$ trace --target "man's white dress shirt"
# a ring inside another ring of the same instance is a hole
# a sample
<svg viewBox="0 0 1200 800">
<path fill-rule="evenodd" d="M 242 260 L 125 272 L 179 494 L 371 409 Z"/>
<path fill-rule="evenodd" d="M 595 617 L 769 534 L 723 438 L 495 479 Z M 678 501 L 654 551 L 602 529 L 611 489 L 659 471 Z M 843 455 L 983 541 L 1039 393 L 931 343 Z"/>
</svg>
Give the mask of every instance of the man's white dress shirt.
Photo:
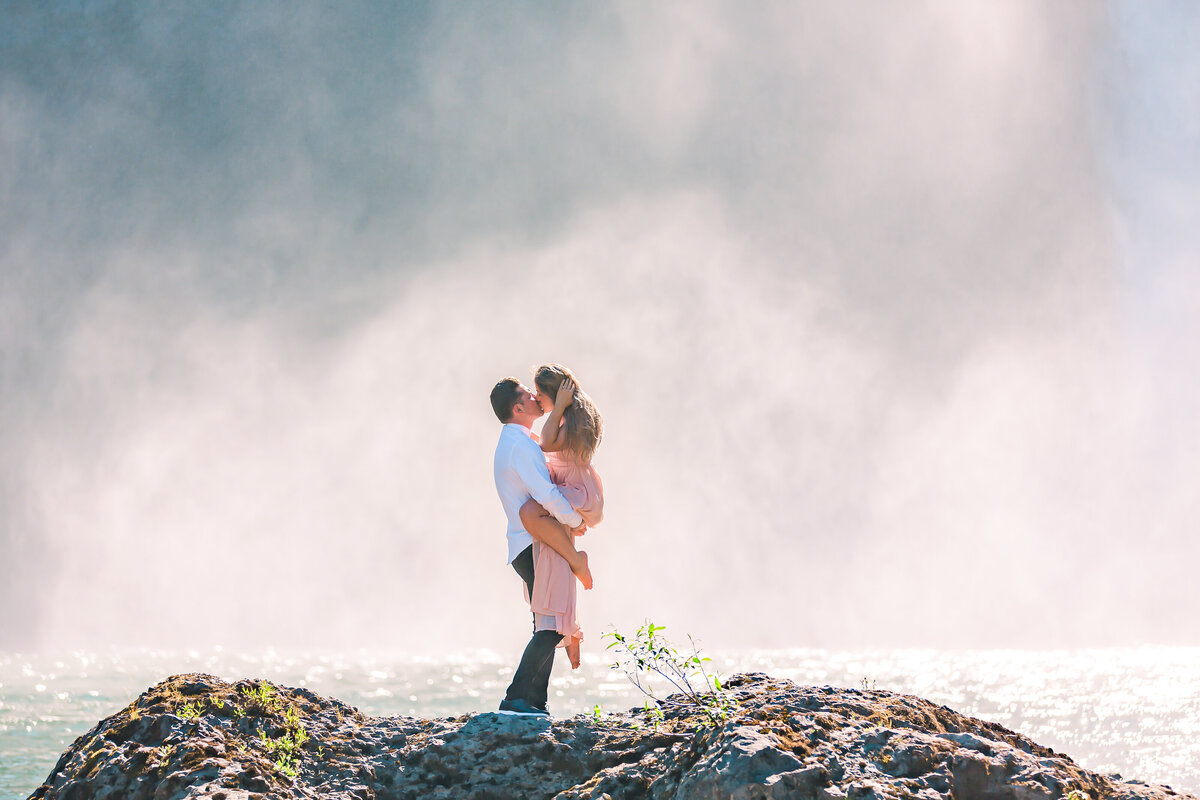
<svg viewBox="0 0 1200 800">
<path fill-rule="evenodd" d="M 562 523 L 573 529 L 582 524 L 583 520 L 552 482 L 541 447 L 532 437 L 529 429 L 517 423 L 507 423 L 502 427 L 494 458 L 494 475 L 496 487 L 507 517 L 508 563 L 512 562 L 524 549 L 534 543 L 531 536 L 524 528 L 518 511 L 532 497 Z"/>
</svg>

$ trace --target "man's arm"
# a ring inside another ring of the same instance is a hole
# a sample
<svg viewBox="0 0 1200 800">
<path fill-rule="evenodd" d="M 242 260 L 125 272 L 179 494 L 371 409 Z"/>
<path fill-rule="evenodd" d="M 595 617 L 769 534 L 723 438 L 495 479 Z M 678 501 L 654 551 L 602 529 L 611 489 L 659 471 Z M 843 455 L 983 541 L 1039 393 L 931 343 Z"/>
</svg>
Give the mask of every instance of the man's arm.
<svg viewBox="0 0 1200 800">
<path fill-rule="evenodd" d="M 519 446 L 514 448 L 513 465 L 518 475 L 533 499 L 543 506 L 560 522 L 573 530 L 583 525 L 582 517 L 574 509 L 551 481 L 548 469 L 540 450 L 535 447 Z"/>
</svg>

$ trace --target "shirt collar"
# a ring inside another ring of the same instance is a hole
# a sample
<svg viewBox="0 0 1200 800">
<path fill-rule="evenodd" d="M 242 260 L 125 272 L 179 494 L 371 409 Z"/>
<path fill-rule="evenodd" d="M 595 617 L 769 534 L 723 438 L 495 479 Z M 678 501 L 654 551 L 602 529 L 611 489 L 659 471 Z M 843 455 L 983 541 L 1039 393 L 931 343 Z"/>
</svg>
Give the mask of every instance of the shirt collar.
<svg viewBox="0 0 1200 800">
<path fill-rule="evenodd" d="M 532 430 L 519 423 L 513 422 L 503 424 L 505 429 L 512 429 L 517 432 L 526 437 L 531 437 L 532 433 Z"/>
</svg>

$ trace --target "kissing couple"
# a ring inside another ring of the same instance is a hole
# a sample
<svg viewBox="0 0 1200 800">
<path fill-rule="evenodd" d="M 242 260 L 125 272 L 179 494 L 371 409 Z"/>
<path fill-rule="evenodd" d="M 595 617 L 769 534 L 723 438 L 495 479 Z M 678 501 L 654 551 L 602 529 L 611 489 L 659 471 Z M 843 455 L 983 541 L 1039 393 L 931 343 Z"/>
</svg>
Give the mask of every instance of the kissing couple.
<svg viewBox="0 0 1200 800">
<path fill-rule="evenodd" d="M 576 550 L 575 539 L 602 521 L 603 486 L 591 462 L 604 430 L 599 411 L 568 368 L 554 363 L 535 368 L 533 391 L 511 376 L 497 382 L 490 395 L 492 409 L 502 426 L 494 458 L 495 485 L 507 518 L 508 561 L 523 581 L 533 620 L 533 633 L 500 706 L 500 713 L 547 716 L 547 688 L 557 646 L 565 649 L 573 669 L 580 667 L 580 642 L 584 639 L 576 618 L 576 579 L 587 589 L 593 588 L 587 553 Z M 539 437 L 532 429 L 533 423 L 548 413 Z"/>
</svg>

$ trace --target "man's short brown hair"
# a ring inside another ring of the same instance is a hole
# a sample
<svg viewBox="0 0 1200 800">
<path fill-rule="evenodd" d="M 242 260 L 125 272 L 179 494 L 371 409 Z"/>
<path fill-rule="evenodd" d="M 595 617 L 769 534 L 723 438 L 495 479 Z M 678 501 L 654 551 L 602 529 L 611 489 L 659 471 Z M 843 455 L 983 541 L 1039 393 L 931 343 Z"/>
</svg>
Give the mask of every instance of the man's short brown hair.
<svg viewBox="0 0 1200 800">
<path fill-rule="evenodd" d="M 490 395 L 491 403 L 493 410 L 500 422 L 507 423 L 511 421 L 514 407 L 520 400 L 519 391 L 520 384 L 519 380 L 513 377 L 507 377 L 497 382 Z"/>
</svg>

